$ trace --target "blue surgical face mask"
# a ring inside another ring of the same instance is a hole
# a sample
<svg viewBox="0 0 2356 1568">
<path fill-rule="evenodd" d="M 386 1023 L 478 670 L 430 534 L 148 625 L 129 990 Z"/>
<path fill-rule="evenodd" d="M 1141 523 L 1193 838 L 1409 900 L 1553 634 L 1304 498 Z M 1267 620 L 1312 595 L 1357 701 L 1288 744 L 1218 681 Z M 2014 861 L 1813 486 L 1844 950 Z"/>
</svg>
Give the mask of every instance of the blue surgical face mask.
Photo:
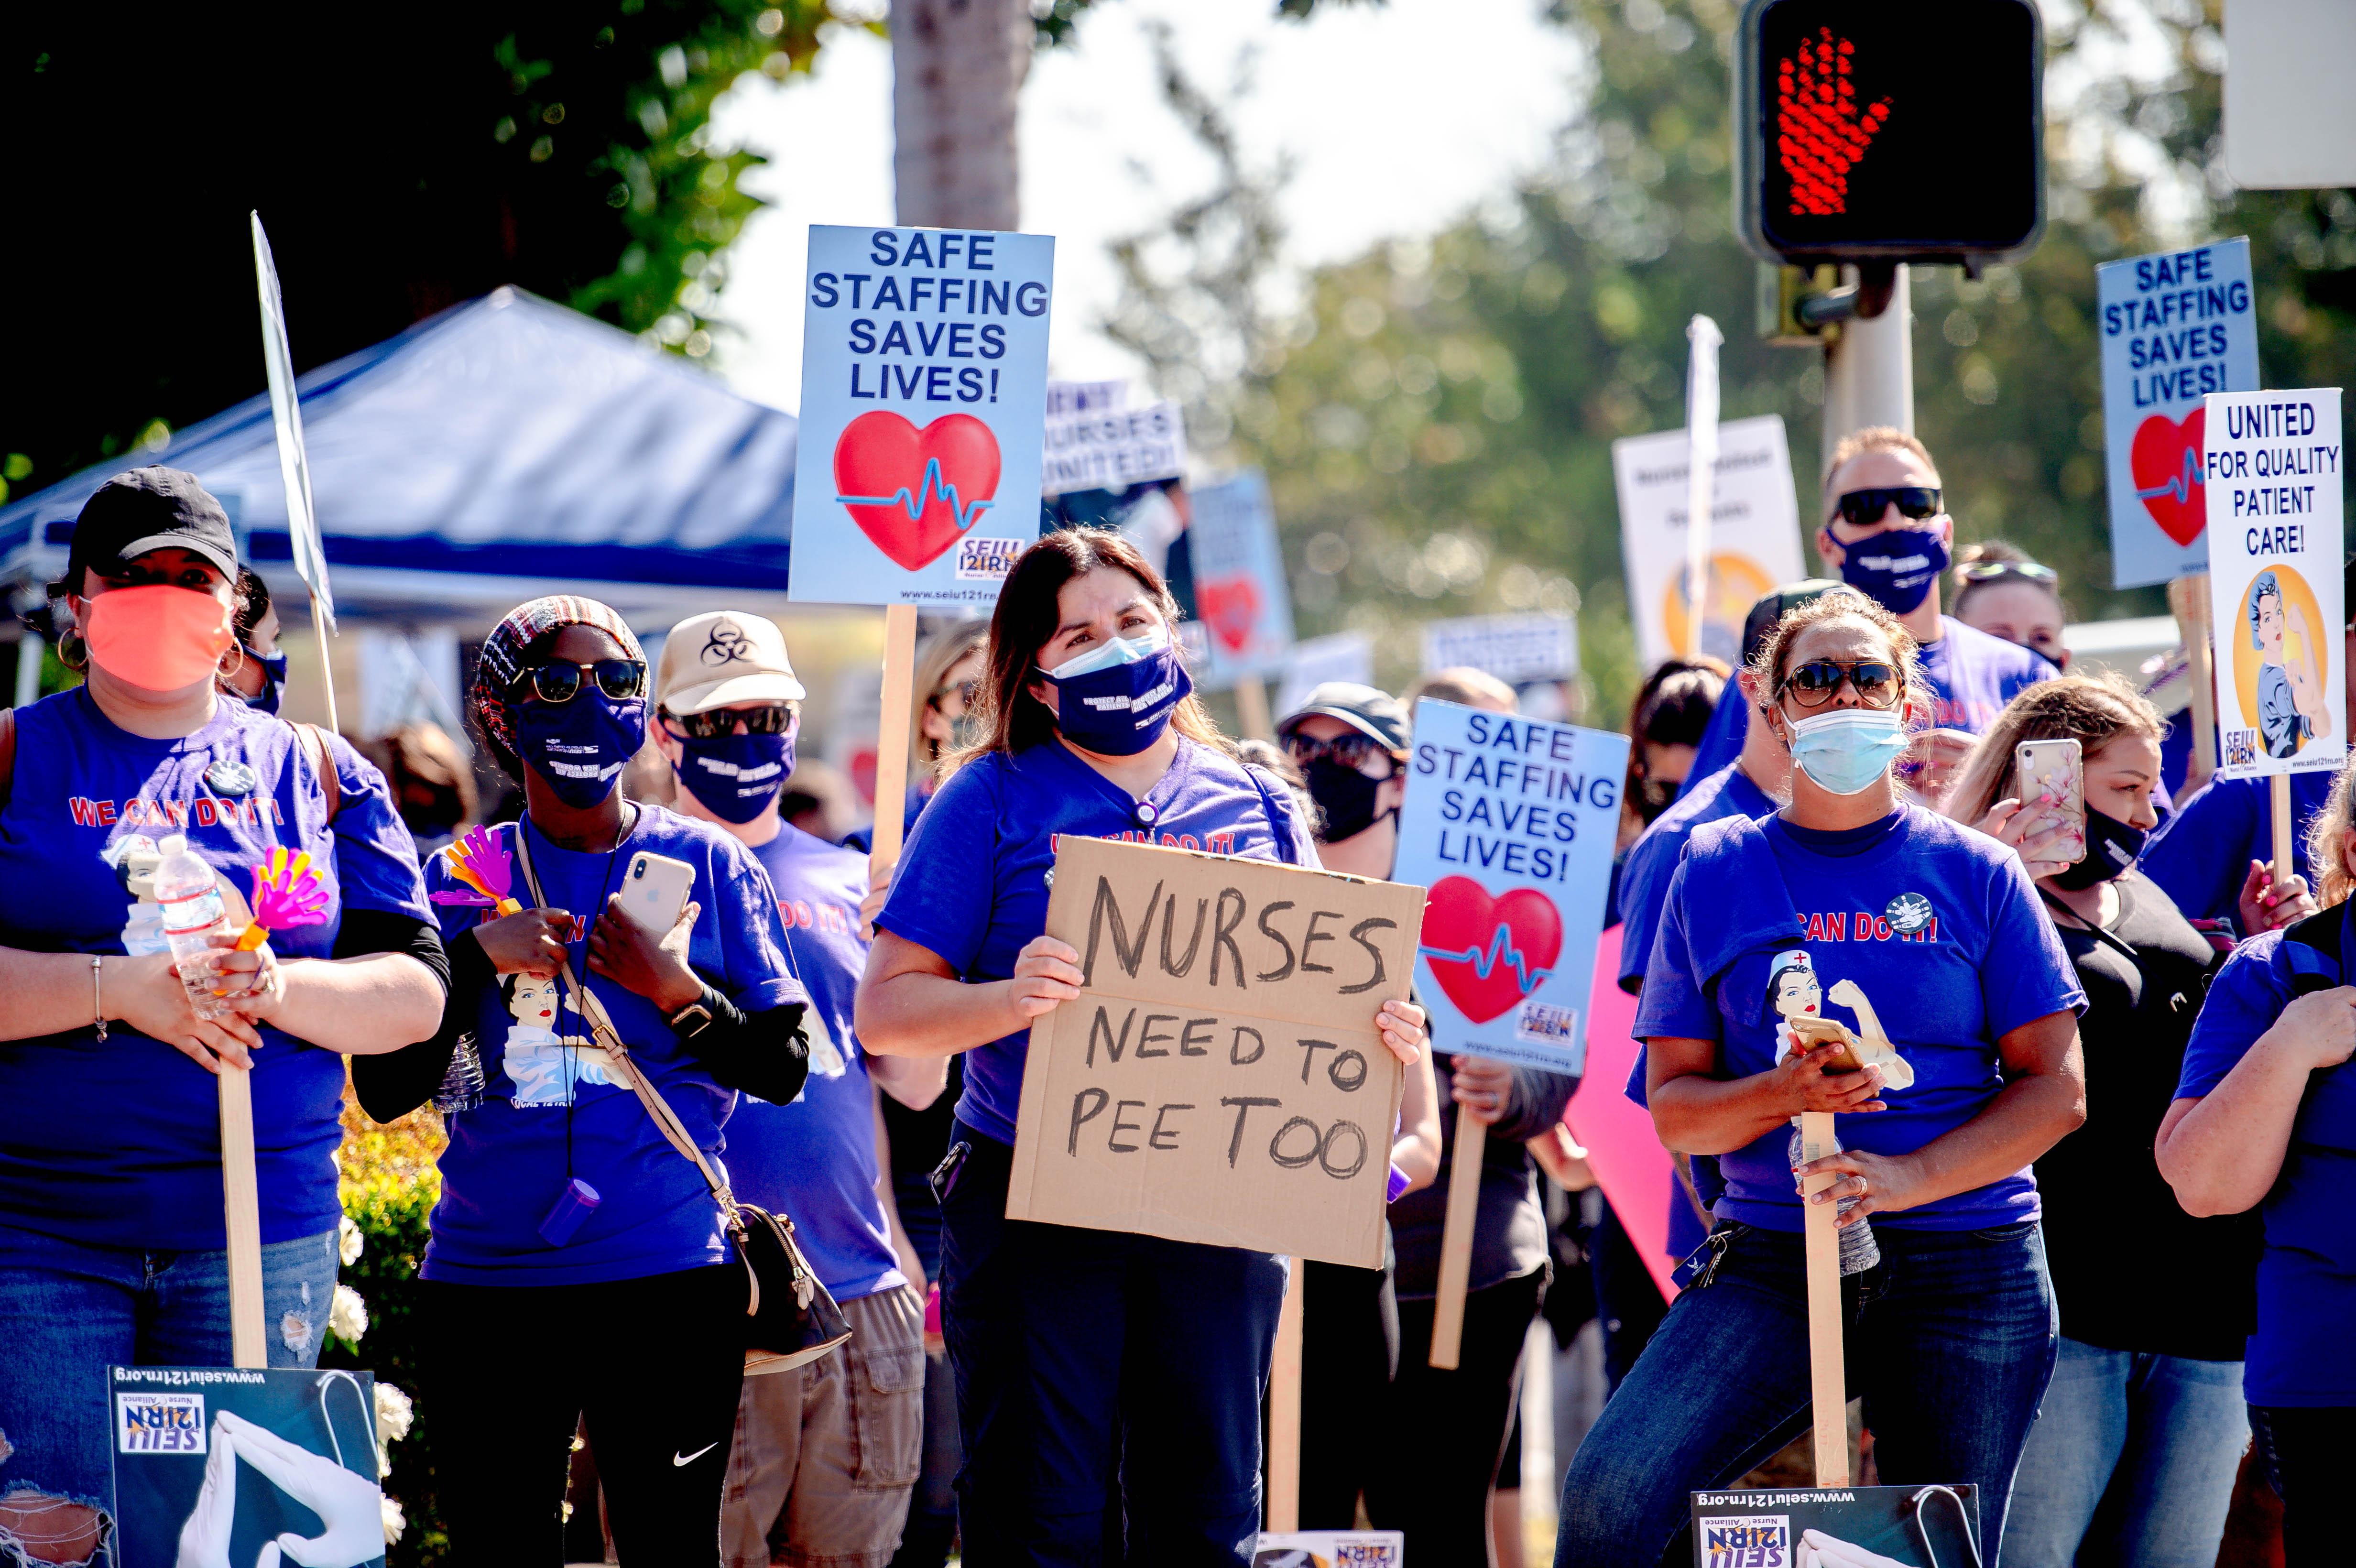
<svg viewBox="0 0 2356 1568">
<path fill-rule="evenodd" d="M 1075 746 L 1104 755 L 1132 755 L 1148 748 L 1160 738 L 1176 707 L 1193 689 L 1192 680 L 1178 657 L 1167 630 L 1159 629 L 1139 638 L 1111 640 L 1041 675 L 1057 688 L 1059 731 Z"/>
<path fill-rule="evenodd" d="M 260 693 L 244 699 L 251 708 L 264 713 L 276 714 L 280 709 L 288 670 L 288 657 L 284 652 L 268 655 L 257 654 L 249 648 L 242 650 L 246 658 L 253 662 L 266 673 L 263 688 Z"/>
<path fill-rule="evenodd" d="M 1919 607 L 1950 561 L 1950 551 L 1937 532 L 1924 529 L 1896 529 L 1876 534 L 1853 543 L 1843 543 L 1842 575 L 1845 581 L 1897 615 L 1905 615 Z"/>
<path fill-rule="evenodd" d="M 1908 742 L 1900 711 L 1849 709 L 1818 714 L 1791 721 L 1790 751 L 1794 764 L 1820 787 L 1838 796 L 1858 794 L 1881 777 Z"/>
<path fill-rule="evenodd" d="M 680 781 L 704 807 L 725 822 L 740 825 L 753 821 L 772 806 L 795 763 L 795 735 L 727 734 L 708 739 L 681 738 L 682 755 L 676 770 Z"/>
<path fill-rule="evenodd" d="M 519 755 L 543 776 L 561 801 L 578 810 L 594 806 L 615 790 L 622 769 L 645 742 L 648 707 L 643 698 L 616 702 L 591 682 L 585 682 L 571 700 L 559 704 L 527 699 L 513 709 L 513 727 Z"/>
</svg>

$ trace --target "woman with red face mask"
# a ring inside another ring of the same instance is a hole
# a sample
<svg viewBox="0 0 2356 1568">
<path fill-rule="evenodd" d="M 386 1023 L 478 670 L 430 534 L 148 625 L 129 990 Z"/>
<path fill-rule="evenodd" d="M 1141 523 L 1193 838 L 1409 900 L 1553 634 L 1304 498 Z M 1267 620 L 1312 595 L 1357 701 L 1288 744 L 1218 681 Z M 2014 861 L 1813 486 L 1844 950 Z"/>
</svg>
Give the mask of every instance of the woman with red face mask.
<svg viewBox="0 0 2356 1568">
<path fill-rule="evenodd" d="M 110 1483 L 105 1369 L 111 1364 L 230 1364 L 218 1072 L 223 1061 L 252 1069 L 267 1348 L 272 1366 L 316 1365 L 335 1291 L 339 1213 L 335 1167 L 345 1054 L 383 1052 L 435 1032 L 447 972 L 411 842 L 373 766 L 334 759 L 322 736 L 220 694 L 215 682 L 235 667 L 236 548 L 224 511 L 190 475 L 151 466 L 99 486 L 76 523 L 66 576 L 53 590 L 71 621 L 59 650 L 84 684 L 0 717 L 0 1376 L 10 1508 L 38 1510 L 46 1533 L 100 1535 Z M 184 846 L 214 871 L 213 893 L 233 931 L 251 917 L 255 869 L 282 850 L 317 870 L 308 923 L 284 920 L 249 952 L 215 939 L 220 1017 L 198 1017 L 170 952 L 156 874 Z"/>
</svg>

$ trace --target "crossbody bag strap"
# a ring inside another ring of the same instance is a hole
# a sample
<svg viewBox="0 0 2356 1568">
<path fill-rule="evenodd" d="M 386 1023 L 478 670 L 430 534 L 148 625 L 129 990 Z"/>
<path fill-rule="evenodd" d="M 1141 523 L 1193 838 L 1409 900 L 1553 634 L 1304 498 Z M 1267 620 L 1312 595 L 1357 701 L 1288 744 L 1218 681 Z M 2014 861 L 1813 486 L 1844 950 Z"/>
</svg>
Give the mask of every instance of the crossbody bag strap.
<svg viewBox="0 0 2356 1568">
<path fill-rule="evenodd" d="M 630 1054 L 600 998 L 580 983 L 567 956 L 559 970 L 574 1008 L 641 1102 L 659 1131 L 677 1151 L 692 1163 L 703 1179 L 732 1232 L 742 1227 L 733 1193 L 665 1100 Z M 520 820 L 514 826 L 516 852 L 535 906 L 548 907 L 530 859 L 525 825 Z"/>
</svg>

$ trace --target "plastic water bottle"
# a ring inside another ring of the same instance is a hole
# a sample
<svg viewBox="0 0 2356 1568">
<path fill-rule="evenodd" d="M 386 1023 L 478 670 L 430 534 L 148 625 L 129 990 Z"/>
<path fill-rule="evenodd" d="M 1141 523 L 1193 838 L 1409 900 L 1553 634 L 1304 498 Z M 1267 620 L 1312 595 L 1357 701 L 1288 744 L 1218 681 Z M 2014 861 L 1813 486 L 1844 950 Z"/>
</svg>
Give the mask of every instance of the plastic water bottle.
<svg viewBox="0 0 2356 1568">
<path fill-rule="evenodd" d="M 161 859 L 154 874 L 153 884 L 164 930 L 197 1016 L 208 1019 L 221 1018 L 230 1010 L 224 1000 L 213 994 L 217 983 L 211 938 L 218 934 L 232 934 L 213 867 L 188 848 L 184 835 L 167 835 L 159 845 Z"/>
</svg>

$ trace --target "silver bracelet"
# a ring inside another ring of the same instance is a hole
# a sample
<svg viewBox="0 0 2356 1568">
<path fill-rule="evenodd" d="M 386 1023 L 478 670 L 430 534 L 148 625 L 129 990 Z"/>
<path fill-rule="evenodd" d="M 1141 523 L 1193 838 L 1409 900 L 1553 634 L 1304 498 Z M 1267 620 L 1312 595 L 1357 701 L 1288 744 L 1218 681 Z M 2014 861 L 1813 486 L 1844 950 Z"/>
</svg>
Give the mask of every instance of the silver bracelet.
<svg viewBox="0 0 2356 1568">
<path fill-rule="evenodd" d="M 102 955 L 91 955 L 91 959 L 92 984 L 94 1024 L 97 1040 L 103 1042 L 108 1037 L 108 1026 L 102 1005 Z"/>
</svg>

